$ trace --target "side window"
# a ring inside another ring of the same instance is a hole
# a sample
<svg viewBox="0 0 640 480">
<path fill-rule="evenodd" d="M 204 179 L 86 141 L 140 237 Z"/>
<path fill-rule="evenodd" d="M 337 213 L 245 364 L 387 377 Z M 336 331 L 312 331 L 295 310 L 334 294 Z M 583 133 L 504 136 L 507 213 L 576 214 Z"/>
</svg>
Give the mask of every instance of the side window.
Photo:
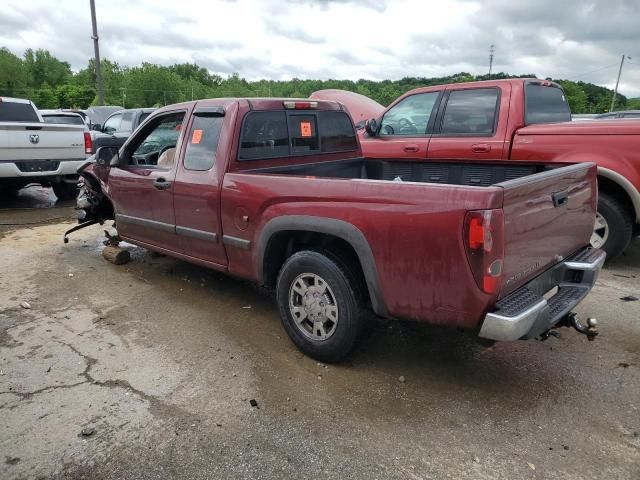
<svg viewBox="0 0 640 480">
<path fill-rule="evenodd" d="M 180 112 L 161 116 L 152 120 L 145 129 L 137 134 L 130 145 L 126 150 L 133 151 L 128 163 L 131 165 L 140 165 L 171 169 L 175 161 L 176 149 L 176 145 L 179 138 L 184 117 L 184 112 Z"/>
<path fill-rule="evenodd" d="M 380 132 L 381 135 L 394 135 L 403 136 L 422 135 L 426 133 L 428 122 L 433 112 L 433 108 L 439 96 L 439 92 L 427 92 L 429 93 L 416 94 L 405 98 L 386 112 L 382 120 Z"/>
<path fill-rule="evenodd" d="M 315 115 L 307 115 L 293 114 L 289 116 L 289 123 L 292 152 L 294 154 L 317 152 L 319 149 L 319 141 Z"/>
<path fill-rule="evenodd" d="M 104 133 L 112 133 L 118 130 L 120 126 L 122 118 L 122 114 L 115 114 L 108 118 L 105 122 L 102 129 Z"/>
<path fill-rule="evenodd" d="M 186 170 L 205 171 L 211 169 L 215 163 L 217 148 L 221 130 L 225 118 L 221 116 L 195 116 L 188 137 L 188 141 L 185 154 L 184 166 Z"/>
<path fill-rule="evenodd" d="M 122 115 L 122 120 L 118 129 L 119 131 L 128 132 L 132 131 L 133 117 L 133 112 L 127 112 Z"/>
<path fill-rule="evenodd" d="M 244 123 L 239 153 L 240 160 L 247 159 L 285 157 L 289 155 L 289 141 L 286 116 L 285 112 L 266 111 L 264 112 L 253 112 L 248 115 Z"/>
<path fill-rule="evenodd" d="M 326 153 L 356 150 L 358 146 L 356 135 L 352 122 L 348 115 L 344 112 L 324 111 L 319 113 L 319 128 L 322 152 Z"/>
<path fill-rule="evenodd" d="M 450 93 L 445 109 L 440 132 L 442 135 L 453 134 L 480 135 L 492 135 L 494 131 L 499 90 L 495 88 L 486 88 L 482 89 L 455 90 Z"/>
</svg>

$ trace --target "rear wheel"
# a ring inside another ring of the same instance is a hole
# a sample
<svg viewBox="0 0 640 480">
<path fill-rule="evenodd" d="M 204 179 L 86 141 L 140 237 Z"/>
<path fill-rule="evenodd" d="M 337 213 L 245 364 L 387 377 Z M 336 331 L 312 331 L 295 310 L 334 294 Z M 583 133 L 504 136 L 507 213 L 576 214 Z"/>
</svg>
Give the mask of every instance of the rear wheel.
<svg viewBox="0 0 640 480">
<path fill-rule="evenodd" d="M 359 303 L 355 289 L 356 281 L 334 260 L 316 251 L 301 251 L 288 258 L 280 271 L 277 283 L 277 299 L 281 320 L 288 335 L 298 348 L 306 354 L 316 359 L 327 362 L 337 362 L 346 357 L 352 350 L 361 336 L 365 322 L 364 310 Z"/>
<path fill-rule="evenodd" d="M 608 259 L 615 258 L 625 251 L 631 240 L 633 225 L 632 219 L 626 208 L 618 201 L 613 197 L 605 193 L 599 193 L 598 207 L 593 231 L 591 239 L 591 245 L 595 248 L 603 249 L 607 254 Z"/>
<path fill-rule="evenodd" d="M 78 187 L 76 183 L 59 182 L 52 185 L 53 190 L 59 201 L 71 200 L 76 198 L 78 194 Z"/>
</svg>

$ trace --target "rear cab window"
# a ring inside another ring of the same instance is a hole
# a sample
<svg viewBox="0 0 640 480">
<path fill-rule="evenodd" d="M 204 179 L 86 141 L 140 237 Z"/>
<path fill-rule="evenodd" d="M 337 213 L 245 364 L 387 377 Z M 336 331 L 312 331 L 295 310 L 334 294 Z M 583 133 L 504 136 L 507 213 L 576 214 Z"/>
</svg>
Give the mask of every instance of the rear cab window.
<svg viewBox="0 0 640 480">
<path fill-rule="evenodd" d="M 312 154 L 344 152 L 358 150 L 356 133 L 350 118 L 344 111 L 333 111 L 293 110 L 291 111 L 253 111 L 248 113 L 244 119 L 238 156 L 238 160 L 252 160 L 301 156 Z"/>
<path fill-rule="evenodd" d="M 84 121 L 81 116 L 77 115 L 42 115 L 44 123 L 56 124 L 77 125 L 84 125 Z"/>
<path fill-rule="evenodd" d="M 525 85 L 525 123 L 528 125 L 532 124 L 549 123 L 566 122 L 571 121 L 571 113 L 569 105 L 565 95 L 561 88 L 552 84 L 548 85 L 537 82 L 530 82 Z"/>
<path fill-rule="evenodd" d="M 452 90 L 448 96 L 441 124 L 440 135 L 489 136 L 494 135 L 500 91 L 496 88 L 476 88 L 464 90 Z"/>
<path fill-rule="evenodd" d="M 0 121 L 5 122 L 27 122 L 36 123 L 41 121 L 32 105 L 29 103 L 2 101 L 0 99 Z"/>
<path fill-rule="evenodd" d="M 208 171 L 215 165 L 216 159 L 216 152 L 224 120 L 224 116 L 220 115 L 194 115 L 190 131 L 187 137 L 187 144 L 184 161 L 184 167 L 186 170 L 199 171 Z"/>
</svg>

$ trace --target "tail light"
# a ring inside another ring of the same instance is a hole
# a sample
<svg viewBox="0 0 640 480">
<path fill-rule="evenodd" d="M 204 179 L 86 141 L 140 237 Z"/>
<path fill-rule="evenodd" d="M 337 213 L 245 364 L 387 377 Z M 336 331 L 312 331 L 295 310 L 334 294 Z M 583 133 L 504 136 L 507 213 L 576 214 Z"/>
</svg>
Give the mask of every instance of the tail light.
<svg viewBox="0 0 640 480">
<path fill-rule="evenodd" d="M 84 132 L 84 138 L 85 154 L 91 155 L 93 153 L 93 149 L 91 136 L 89 132 Z"/>
<path fill-rule="evenodd" d="M 502 209 L 482 210 L 468 212 L 465 218 L 464 239 L 465 248 L 470 266 L 476 282 L 482 291 L 488 294 L 498 293 L 502 284 L 502 279 L 504 252 L 504 218 Z"/>
</svg>

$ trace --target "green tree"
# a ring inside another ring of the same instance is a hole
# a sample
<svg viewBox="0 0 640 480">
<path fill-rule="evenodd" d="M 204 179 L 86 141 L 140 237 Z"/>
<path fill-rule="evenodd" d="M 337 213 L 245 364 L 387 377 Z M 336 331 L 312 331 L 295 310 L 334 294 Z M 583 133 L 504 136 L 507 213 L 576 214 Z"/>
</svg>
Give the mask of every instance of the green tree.
<svg viewBox="0 0 640 480">
<path fill-rule="evenodd" d="M 68 81 L 72 75 L 69 63 L 61 61 L 51 55 L 49 51 L 40 49 L 35 51 L 28 49 L 24 55 L 24 64 L 26 68 L 29 80 L 30 86 L 37 88 L 43 87 L 45 84 L 54 87 L 64 83 Z"/>
<path fill-rule="evenodd" d="M 28 82 L 28 76 L 22 59 L 12 53 L 5 47 L 0 48 L 0 95 L 9 96 L 16 96 L 25 95 Z"/>
</svg>

